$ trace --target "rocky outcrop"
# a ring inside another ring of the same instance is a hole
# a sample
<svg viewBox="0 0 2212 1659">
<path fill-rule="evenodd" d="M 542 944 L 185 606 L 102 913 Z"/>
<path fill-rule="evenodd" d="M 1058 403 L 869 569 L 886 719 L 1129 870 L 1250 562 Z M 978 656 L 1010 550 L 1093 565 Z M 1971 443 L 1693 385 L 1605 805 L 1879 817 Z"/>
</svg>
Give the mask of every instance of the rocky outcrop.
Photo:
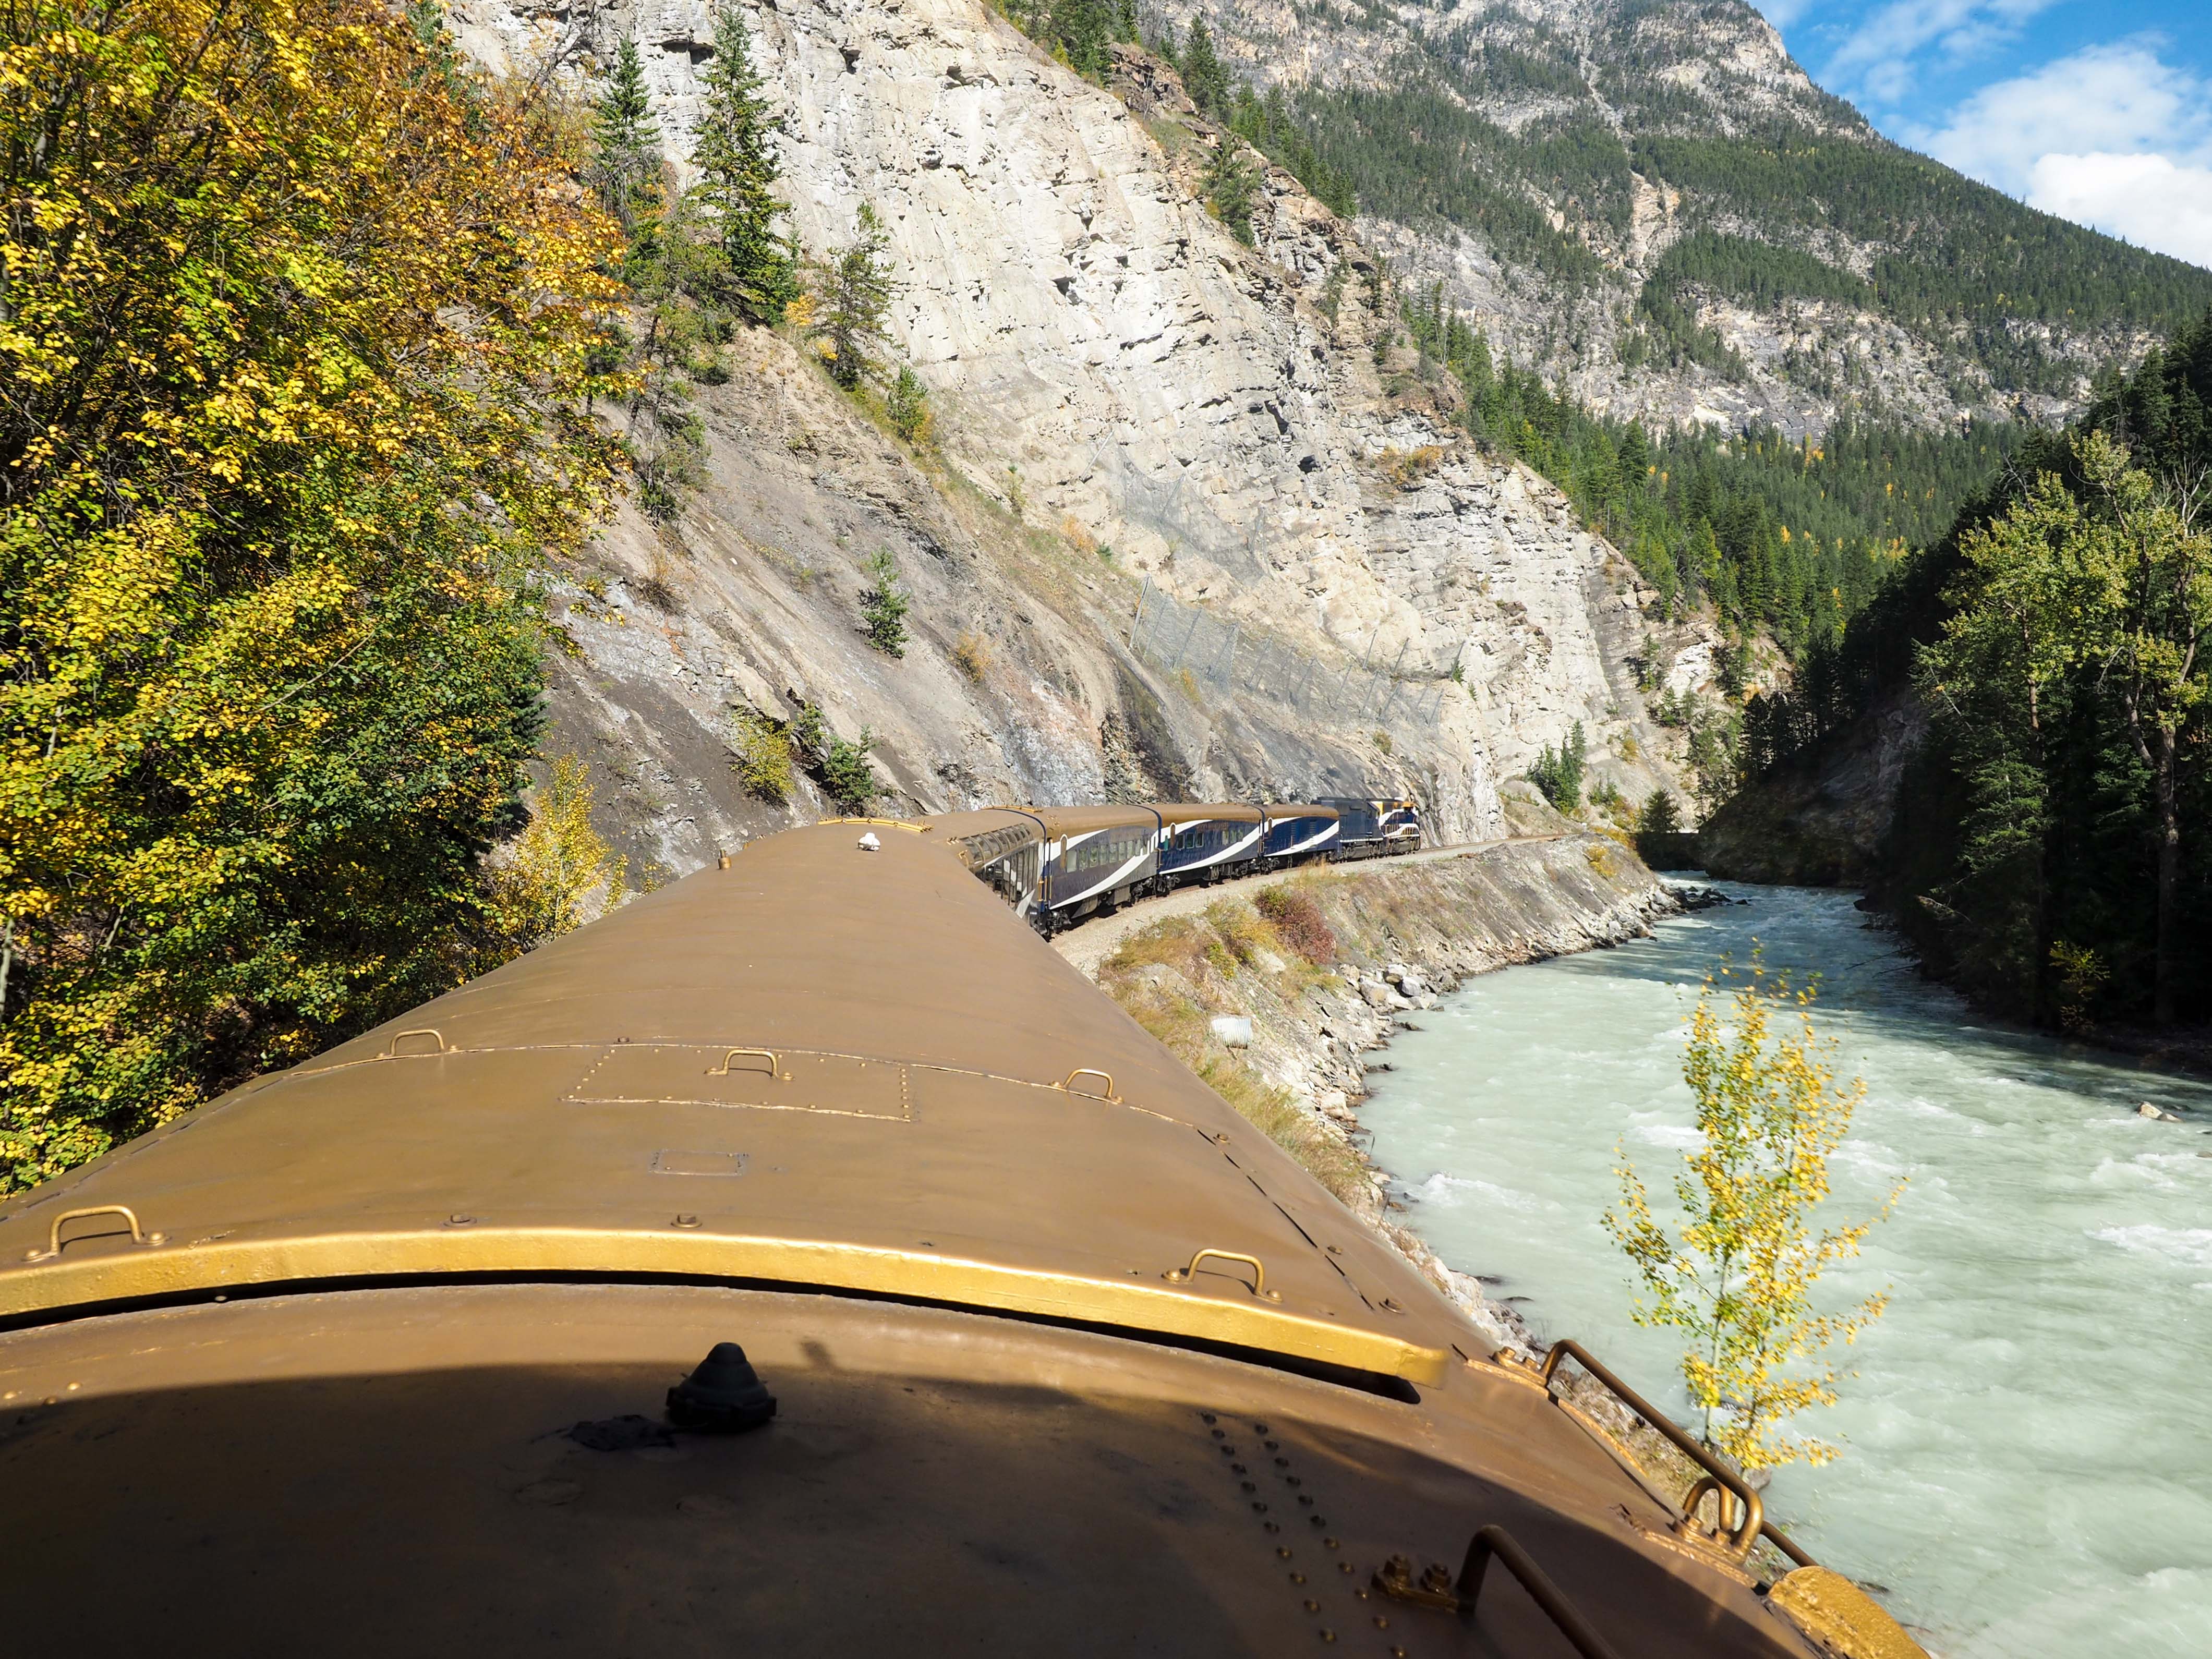
<svg viewBox="0 0 2212 1659">
<path fill-rule="evenodd" d="M 730 777 L 723 745 L 748 708 L 781 720 L 811 701 L 848 739 L 869 733 L 890 811 L 945 810 L 1018 794 L 1063 801 L 1130 793 L 1417 793 L 1447 839 L 1498 832 L 1497 782 L 1583 720 L 1597 770 L 1635 796 L 1674 779 L 1622 664 L 1641 635 L 1632 573 L 1540 477 L 1485 459 L 1431 407 L 1386 396 L 1371 358 L 1377 321 L 1358 301 L 1369 256 L 1350 230 L 1279 169 L 1268 172 L 1255 247 L 1242 246 L 1201 204 L 1199 179 L 1217 135 L 1195 118 L 1172 74 L 1125 52 L 1110 90 L 1078 78 L 974 0 L 786 0 L 747 10 L 755 58 L 781 113 L 793 229 L 811 251 L 848 241 L 864 201 L 884 217 L 900 279 L 888 356 L 921 374 L 937 413 L 937 445 L 919 451 L 890 437 L 786 334 L 756 331 L 728 349 L 726 384 L 697 390 L 708 448 L 705 482 L 669 531 L 624 514 L 559 602 L 574 648 L 555 703 L 564 741 L 605 757 L 622 780 L 627 844 L 652 863 L 683 871 L 724 843 L 823 807 L 803 779 L 783 805 L 748 796 Z M 504 0 L 459 0 L 453 15 L 464 45 L 494 64 L 601 61 L 625 33 L 640 42 L 672 158 L 683 156 L 714 40 L 705 0 L 637 0 L 576 13 Z M 1206 688 L 1127 648 L 1127 623 L 1146 583 L 1335 674 L 1375 665 L 1438 694 L 1394 704 L 1395 723 L 1301 714 L 1257 685 Z M 868 649 L 853 625 L 860 558 L 887 548 L 915 599 L 916 639 L 900 660 Z"/>
<path fill-rule="evenodd" d="M 1698 835 L 1700 861 L 1708 873 L 1729 879 L 1792 884 L 1865 886 L 1879 884 L 1881 860 L 1905 769 L 1926 730 L 1926 714 L 1909 691 L 1888 693 L 1866 714 L 1804 760 L 1743 787 L 1707 820 Z"/>
</svg>

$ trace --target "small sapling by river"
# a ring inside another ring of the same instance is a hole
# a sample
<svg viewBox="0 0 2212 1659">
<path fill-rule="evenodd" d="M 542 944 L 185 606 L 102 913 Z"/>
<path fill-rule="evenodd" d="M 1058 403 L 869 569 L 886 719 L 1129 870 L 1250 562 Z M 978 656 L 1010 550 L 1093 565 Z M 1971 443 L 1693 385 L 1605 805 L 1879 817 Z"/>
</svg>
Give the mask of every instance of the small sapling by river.
<svg viewBox="0 0 2212 1659">
<path fill-rule="evenodd" d="M 1846 1136 L 1865 1088 L 1861 1079 L 1838 1088 L 1831 1059 L 1834 1044 L 1818 1036 L 1812 1016 L 1815 989 L 1766 973 L 1755 951 L 1749 972 L 1732 992 L 1708 975 L 1691 1015 L 1681 1073 L 1695 1099 L 1698 1145 L 1685 1153 L 1673 1188 L 1682 1213 L 1672 1229 L 1654 1212 L 1644 1181 L 1617 1142 L 1620 1203 L 1603 1218 L 1607 1230 L 1636 1269 L 1641 1293 L 1632 1313 L 1638 1324 L 1678 1328 L 1691 1339 L 1680 1364 L 1688 1397 L 1703 1415 L 1702 1439 L 1750 1470 L 1799 1460 L 1822 1464 L 1838 1455 L 1835 1445 L 1787 1431 L 1788 1421 L 1806 1408 L 1834 1403 L 1839 1374 L 1827 1354 L 1838 1340 L 1849 1343 L 1887 1308 L 1887 1292 L 1874 1294 L 1844 1313 L 1820 1312 L 1814 1298 L 1820 1276 L 1833 1261 L 1857 1254 L 1868 1231 L 1893 1206 L 1902 1182 L 1873 1216 L 1851 1224 L 1815 1227 L 1816 1212 L 1829 1194 L 1828 1158 Z"/>
</svg>

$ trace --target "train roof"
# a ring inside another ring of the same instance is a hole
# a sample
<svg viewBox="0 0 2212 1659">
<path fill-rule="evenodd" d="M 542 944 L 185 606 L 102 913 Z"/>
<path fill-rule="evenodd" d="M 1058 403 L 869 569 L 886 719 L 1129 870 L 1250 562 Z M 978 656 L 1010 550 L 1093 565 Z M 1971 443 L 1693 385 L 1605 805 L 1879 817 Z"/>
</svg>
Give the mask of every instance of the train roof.
<svg viewBox="0 0 2212 1659">
<path fill-rule="evenodd" d="M 695 874 L 294 1070 L 258 1081 L 0 1210 L 0 1316 L 155 1294 L 395 1273 L 641 1271 L 828 1285 L 1229 1340 L 1415 1380 L 1438 1373 L 1453 1322 L 1379 1313 L 1379 1297 L 1418 1291 L 1411 1270 L 1343 1230 L 1374 1295 L 1363 1297 L 1243 1170 L 1296 1206 L 1311 1201 L 1309 1179 L 922 836 L 881 830 L 873 852 L 843 823 L 754 842 L 725 870 Z M 1270 1262 L 1275 1299 L 1172 1285 L 1159 1275 L 1222 1239 Z M 54 1216 L 101 1205 L 127 1206 L 159 1245 L 109 1233 L 42 1256 Z M 919 1160 L 940 1174 L 926 1195 L 906 1179 Z M 699 1180 L 702 1171 L 743 1167 L 742 1185 Z"/>
<path fill-rule="evenodd" d="M 837 822 L 770 837 L 298 1067 L 258 1080 L 0 1208 L 0 1474 L 27 1512 L 10 1561 L 40 1592 L 14 1615 L 26 1651 L 117 1651 L 188 1627 L 240 1647 L 382 1654 L 466 1644 L 556 1655 L 851 1652 L 1269 1655 L 1343 1640 L 1356 1651 L 1449 1654 L 1472 1639 L 1459 1619 L 1369 1589 L 1395 1553 L 1456 1561 L 1477 1526 L 1504 1525 L 1624 1654 L 1671 1659 L 1808 1659 L 1812 1650 L 1606 1442 L 1529 1376 L 1498 1362 L 1459 1310 L 1031 933 L 929 832 Z M 779 1401 L 772 1424 L 744 1436 L 679 1432 L 659 1404 L 714 1343 L 741 1342 Z M 1484 1592 L 1484 1637 L 1513 1654 L 1564 1651 L 1539 1604 L 1508 1585 Z"/>
<path fill-rule="evenodd" d="M 1340 815 L 1336 806 L 1322 803 L 1271 803 L 1264 809 L 1270 817 L 1309 817 L 1335 818 Z"/>
<path fill-rule="evenodd" d="M 1262 810 L 1255 805 L 1239 803 L 1158 803 L 1152 808 L 1164 825 L 1210 821 L 1254 823 L 1261 821 Z"/>
<path fill-rule="evenodd" d="M 1007 828 L 1026 826 L 1032 831 L 1042 834 L 1042 825 L 1030 809 L 1012 806 L 1000 806 L 929 816 L 910 821 L 915 831 L 945 842 L 991 834 Z"/>
</svg>

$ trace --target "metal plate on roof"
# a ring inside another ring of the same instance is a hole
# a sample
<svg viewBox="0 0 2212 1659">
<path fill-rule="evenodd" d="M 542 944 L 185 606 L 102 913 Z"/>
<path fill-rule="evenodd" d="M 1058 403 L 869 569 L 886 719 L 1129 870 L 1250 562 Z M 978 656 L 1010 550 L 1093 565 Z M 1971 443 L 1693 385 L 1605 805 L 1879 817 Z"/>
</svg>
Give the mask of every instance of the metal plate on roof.
<svg viewBox="0 0 2212 1659">
<path fill-rule="evenodd" d="M 679 1103 L 808 1111 L 902 1121 L 912 1117 L 906 1066 L 899 1062 L 838 1054 L 725 1045 L 627 1044 L 608 1047 L 565 1098 L 572 1103 Z"/>
</svg>

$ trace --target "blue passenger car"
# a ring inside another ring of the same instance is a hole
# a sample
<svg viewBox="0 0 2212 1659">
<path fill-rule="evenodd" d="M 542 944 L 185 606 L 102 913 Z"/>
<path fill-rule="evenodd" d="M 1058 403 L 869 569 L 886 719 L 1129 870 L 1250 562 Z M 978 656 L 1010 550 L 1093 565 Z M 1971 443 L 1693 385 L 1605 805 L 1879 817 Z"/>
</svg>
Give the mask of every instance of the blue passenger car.
<svg viewBox="0 0 2212 1659">
<path fill-rule="evenodd" d="M 1164 804 L 1155 808 L 1161 824 L 1158 876 L 1166 888 L 1216 881 L 1242 874 L 1265 855 L 1262 845 L 1267 824 L 1258 807 L 1231 805 Z"/>
<path fill-rule="evenodd" d="M 1270 862 L 1281 866 L 1327 857 L 1336 844 L 1340 828 L 1337 809 L 1316 804 L 1270 805 L 1263 809 L 1266 820 L 1265 850 Z"/>
</svg>

